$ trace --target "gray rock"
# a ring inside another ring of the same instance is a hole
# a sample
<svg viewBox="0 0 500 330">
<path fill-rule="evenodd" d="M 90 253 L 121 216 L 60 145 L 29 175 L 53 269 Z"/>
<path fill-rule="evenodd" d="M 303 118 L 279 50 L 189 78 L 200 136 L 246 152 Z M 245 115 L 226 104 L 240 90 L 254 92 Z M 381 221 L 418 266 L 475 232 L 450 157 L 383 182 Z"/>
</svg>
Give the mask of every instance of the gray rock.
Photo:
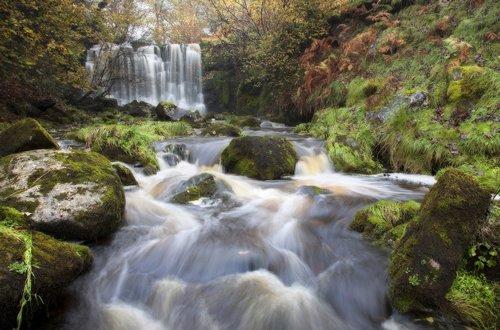
<svg viewBox="0 0 500 330">
<path fill-rule="evenodd" d="M 0 159 L 0 199 L 4 205 L 13 207 L 28 215 L 26 220 L 32 229 L 38 230 L 62 239 L 81 241 L 82 240 L 94 240 L 108 235 L 116 230 L 121 223 L 125 204 L 124 192 L 119 178 L 111 164 L 104 156 L 92 152 L 60 150 L 35 150 L 11 155 Z"/>
<path fill-rule="evenodd" d="M 177 186 L 172 189 L 171 194 L 169 201 L 180 204 L 186 204 L 192 201 L 197 200 L 203 197 L 213 197 L 217 191 L 217 187 L 214 176 L 206 173 L 202 173 L 178 184 Z"/>
</svg>

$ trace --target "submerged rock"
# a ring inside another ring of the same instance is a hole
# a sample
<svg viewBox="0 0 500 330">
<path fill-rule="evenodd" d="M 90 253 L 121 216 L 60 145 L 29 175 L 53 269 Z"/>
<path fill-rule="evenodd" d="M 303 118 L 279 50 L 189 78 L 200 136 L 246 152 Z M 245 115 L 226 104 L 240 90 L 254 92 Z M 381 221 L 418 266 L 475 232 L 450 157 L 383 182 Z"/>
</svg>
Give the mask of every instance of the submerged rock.
<svg viewBox="0 0 500 330">
<path fill-rule="evenodd" d="M 202 173 L 178 184 L 177 186 L 173 188 L 171 193 L 172 195 L 168 201 L 180 204 L 186 204 L 192 201 L 198 200 L 203 197 L 212 197 L 216 192 L 217 188 L 214 176 L 206 173 Z"/>
<path fill-rule="evenodd" d="M 375 243 L 379 245 L 385 245 L 393 247 L 401 238 L 404 234 L 408 224 L 417 214 L 421 204 L 414 201 L 405 202 L 387 201 L 381 201 L 357 212 L 353 221 L 350 226 L 350 228 L 361 233 L 365 237 L 375 240 Z"/>
<path fill-rule="evenodd" d="M 107 235 L 115 231 L 121 223 L 125 202 L 123 189 L 118 176 L 108 160 L 97 153 L 80 151 L 35 150 L 12 155 L 0 159 L 0 198 L 5 205 L 14 207 L 20 211 L 28 214 L 27 221 L 31 228 L 50 234 L 58 238 L 73 240 L 94 240 Z"/>
<path fill-rule="evenodd" d="M 29 118 L 18 121 L 4 130 L 0 132 L 0 157 L 19 152 L 38 149 L 58 149 L 60 148 L 58 144 L 55 140 L 36 120 Z"/>
<path fill-rule="evenodd" d="M 126 166 L 119 163 L 115 163 L 114 165 L 113 163 L 113 167 L 119 177 L 122 184 L 122 185 L 127 186 L 134 185 L 138 185 L 138 184 L 131 170 L 127 167 Z"/>
<path fill-rule="evenodd" d="M 92 262 L 91 252 L 88 247 L 62 242 L 42 233 L 16 229 L 6 226 L 0 220 L 0 329 L 12 329 L 16 327 L 16 321 L 20 308 L 20 303 L 23 296 L 32 300 L 25 305 L 23 312 L 23 328 L 29 323 L 29 319 L 39 312 L 46 311 L 69 284 L 77 277 L 88 269 Z M 28 288 L 26 283 L 27 276 L 31 277 L 31 287 Z"/>
<path fill-rule="evenodd" d="M 417 219 L 411 223 L 392 255 L 389 266 L 389 296 L 392 303 L 399 311 L 416 313 L 425 312 L 430 309 L 445 306 L 445 296 L 452 284 L 464 254 L 481 224 L 485 221 L 490 199 L 489 193 L 482 189 L 473 177 L 456 169 L 451 169 L 442 174 L 425 198 Z"/>
<path fill-rule="evenodd" d="M 286 175 L 292 175 L 295 169 L 295 165 L 298 160 L 297 154 L 292 144 L 287 139 L 278 137 L 269 137 L 247 136 L 233 139 L 229 145 L 222 153 L 221 160 L 222 164 L 227 172 L 242 175 L 261 180 L 269 180 L 278 179 Z"/>
</svg>

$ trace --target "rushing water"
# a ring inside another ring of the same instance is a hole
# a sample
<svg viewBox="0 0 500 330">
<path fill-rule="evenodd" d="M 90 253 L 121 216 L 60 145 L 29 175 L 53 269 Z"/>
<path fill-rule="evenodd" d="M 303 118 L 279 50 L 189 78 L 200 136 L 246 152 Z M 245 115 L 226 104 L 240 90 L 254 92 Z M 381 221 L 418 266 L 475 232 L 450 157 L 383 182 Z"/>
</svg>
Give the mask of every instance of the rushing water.
<svg viewBox="0 0 500 330">
<path fill-rule="evenodd" d="M 288 179 L 264 182 L 222 173 L 218 157 L 231 138 L 188 137 L 160 143 L 156 146 L 162 167 L 158 174 L 147 177 L 136 171 L 140 187 L 127 189 L 126 223 L 107 244 L 94 247 L 95 262 L 91 271 L 76 282 L 71 289 L 76 298 L 65 314 L 62 329 L 228 329 L 417 329 L 415 325 L 392 312 L 386 298 L 386 273 L 388 252 L 375 247 L 347 228 L 356 210 L 381 199 L 402 200 L 421 199 L 428 188 L 379 176 L 346 175 L 334 172 L 323 150 L 321 141 L 293 136 L 284 131 L 259 131 L 248 134 L 282 134 L 292 140 L 300 156 L 295 175 Z M 165 201 L 170 189 L 181 181 L 202 172 L 215 175 L 219 189 L 215 198 L 199 200 L 188 205 L 176 205 Z M 312 185 L 323 189 L 319 195 Z M 175 150 L 175 155 L 164 150 Z M 416 177 L 424 181 L 430 178 Z"/>
<path fill-rule="evenodd" d="M 129 43 L 122 45 L 96 45 L 87 51 L 86 68 L 90 75 L 93 83 L 106 86 L 111 85 L 110 96 L 118 100 L 120 106 L 129 103 L 134 100 L 147 102 L 155 106 L 161 101 L 167 101 L 175 103 L 178 107 L 203 113 L 205 109 L 201 84 L 202 71 L 201 66 L 201 51 L 198 44 L 190 44 L 186 45 L 172 44 L 162 47 L 152 45 L 140 47 L 135 51 Z"/>
</svg>

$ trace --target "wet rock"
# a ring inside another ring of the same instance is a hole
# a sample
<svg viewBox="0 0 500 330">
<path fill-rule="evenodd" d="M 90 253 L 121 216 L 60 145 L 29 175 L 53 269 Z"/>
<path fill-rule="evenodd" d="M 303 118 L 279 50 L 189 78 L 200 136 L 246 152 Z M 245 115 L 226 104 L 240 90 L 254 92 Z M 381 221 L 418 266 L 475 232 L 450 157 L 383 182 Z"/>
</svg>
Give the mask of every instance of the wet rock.
<svg viewBox="0 0 500 330">
<path fill-rule="evenodd" d="M 116 163 L 112 165 L 117 174 L 121 181 L 122 185 L 127 186 L 134 185 L 138 185 L 138 184 L 132 172 L 129 168 L 124 165 L 119 163 Z"/>
<path fill-rule="evenodd" d="M 201 134 L 205 136 L 224 136 L 237 137 L 241 135 L 241 129 L 235 126 L 223 123 L 216 122 L 214 123 L 209 124 L 209 126 L 204 129 L 203 129 Z"/>
<path fill-rule="evenodd" d="M 122 111 L 123 111 L 134 117 L 150 117 L 153 113 L 155 109 L 153 106 L 147 103 L 142 101 L 139 102 L 135 100 L 130 103 L 127 104 L 122 107 Z"/>
<path fill-rule="evenodd" d="M 116 230 L 121 223 L 125 202 L 123 189 L 118 176 L 108 160 L 97 153 L 81 151 L 55 150 L 36 150 L 10 155 L 0 159 L 0 199 L 4 205 L 13 207 L 29 215 L 26 220 L 32 229 L 38 230 L 62 239 L 73 240 L 94 240 L 108 235 Z"/>
<path fill-rule="evenodd" d="M 15 123 L 6 129 L 0 132 L 0 157 L 19 152 L 38 149 L 59 149 L 60 147 L 53 137 L 34 119 L 26 118 Z"/>
<path fill-rule="evenodd" d="M 260 121 L 258 118 L 250 116 L 230 116 L 228 120 L 229 124 L 242 128 L 256 128 L 260 127 Z"/>
<path fill-rule="evenodd" d="M 292 175 L 295 169 L 295 165 L 298 160 L 297 154 L 292 144 L 284 138 L 276 137 L 267 137 L 247 136 L 233 139 L 227 148 L 222 152 L 221 161 L 227 172 L 242 175 L 261 180 L 267 180 L 278 179 L 286 175 Z"/>
<path fill-rule="evenodd" d="M 184 121 L 191 124 L 196 124 L 201 123 L 202 119 L 198 111 L 195 112 L 177 107 L 176 105 L 170 102 L 160 102 L 156 108 L 155 107 L 155 112 L 159 119 L 167 121 Z"/>
<path fill-rule="evenodd" d="M 412 201 L 407 202 L 385 201 L 381 201 L 357 212 L 353 221 L 350 225 L 350 229 L 360 232 L 365 237 L 374 240 L 377 245 L 382 245 L 394 247 L 404 234 L 407 228 L 407 224 L 416 216 L 420 207 L 419 203 Z"/>
<path fill-rule="evenodd" d="M 481 225 L 485 221 L 490 199 L 489 193 L 481 188 L 475 178 L 456 169 L 449 169 L 441 175 L 424 200 L 416 221 L 412 222 L 391 257 L 389 268 L 389 296 L 393 305 L 401 312 L 424 313 L 430 309 L 445 306 L 445 296 L 451 286 L 464 254 Z"/>
<path fill-rule="evenodd" d="M 203 197 L 212 197 L 216 193 L 217 187 L 214 176 L 206 173 L 202 173 L 178 184 L 177 186 L 173 188 L 171 193 L 172 195 L 169 200 L 172 202 L 180 204 L 186 204 L 192 201 L 197 200 Z"/>
<path fill-rule="evenodd" d="M 185 144 L 168 144 L 163 150 L 166 154 L 162 157 L 169 166 L 176 166 L 179 162 L 183 161 L 187 161 L 189 158 L 189 151 L 186 146 Z"/>
<path fill-rule="evenodd" d="M 12 329 L 16 327 L 16 320 L 20 307 L 20 302 L 26 287 L 27 276 L 31 276 L 31 287 L 27 293 L 31 299 L 31 303 L 26 304 L 23 313 L 23 328 L 30 328 L 29 319 L 37 314 L 48 310 L 63 290 L 67 286 L 77 277 L 88 269 L 93 261 L 90 248 L 82 246 L 59 241 L 43 233 L 14 229 L 4 225 L 0 218 L 0 288 L 0 325 L 0 329 Z M 28 247 L 31 261 L 27 260 L 25 253 Z"/>
</svg>

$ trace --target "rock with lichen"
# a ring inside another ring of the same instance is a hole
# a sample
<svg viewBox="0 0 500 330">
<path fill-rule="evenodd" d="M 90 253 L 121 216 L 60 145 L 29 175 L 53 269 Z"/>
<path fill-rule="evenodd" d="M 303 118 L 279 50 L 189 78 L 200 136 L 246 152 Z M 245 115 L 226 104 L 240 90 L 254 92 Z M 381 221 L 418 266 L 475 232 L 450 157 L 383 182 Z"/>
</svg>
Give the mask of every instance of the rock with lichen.
<svg viewBox="0 0 500 330">
<path fill-rule="evenodd" d="M 109 161 L 103 156 L 93 152 L 58 150 L 34 150 L 7 156 L 0 159 L 0 199 L 4 205 L 14 207 L 27 215 L 26 221 L 32 229 L 38 230 L 62 239 L 73 240 L 94 240 L 107 235 L 116 230 L 122 221 L 125 202 L 123 189 L 118 176 Z"/>
<path fill-rule="evenodd" d="M 457 169 L 449 169 L 440 176 L 437 182 L 426 196 L 418 216 L 409 226 L 400 242 L 391 256 L 389 267 L 389 297 L 393 305 L 401 312 L 421 313 L 445 304 L 445 296 L 449 290 L 455 278 L 456 272 L 462 260 L 463 256 L 481 225 L 485 222 L 490 199 L 489 193 L 481 188 L 475 178 Z"/>
<path fill-rule="evenodd" d="M 39 149 L 58 149 L 60 148 L 58 144 L 55 140 L 35 119 L 27 118 L 17 122 L 0 132 L 0 157 L 3 157 L 7 155 L 24 151 Z"/>
</svg>

